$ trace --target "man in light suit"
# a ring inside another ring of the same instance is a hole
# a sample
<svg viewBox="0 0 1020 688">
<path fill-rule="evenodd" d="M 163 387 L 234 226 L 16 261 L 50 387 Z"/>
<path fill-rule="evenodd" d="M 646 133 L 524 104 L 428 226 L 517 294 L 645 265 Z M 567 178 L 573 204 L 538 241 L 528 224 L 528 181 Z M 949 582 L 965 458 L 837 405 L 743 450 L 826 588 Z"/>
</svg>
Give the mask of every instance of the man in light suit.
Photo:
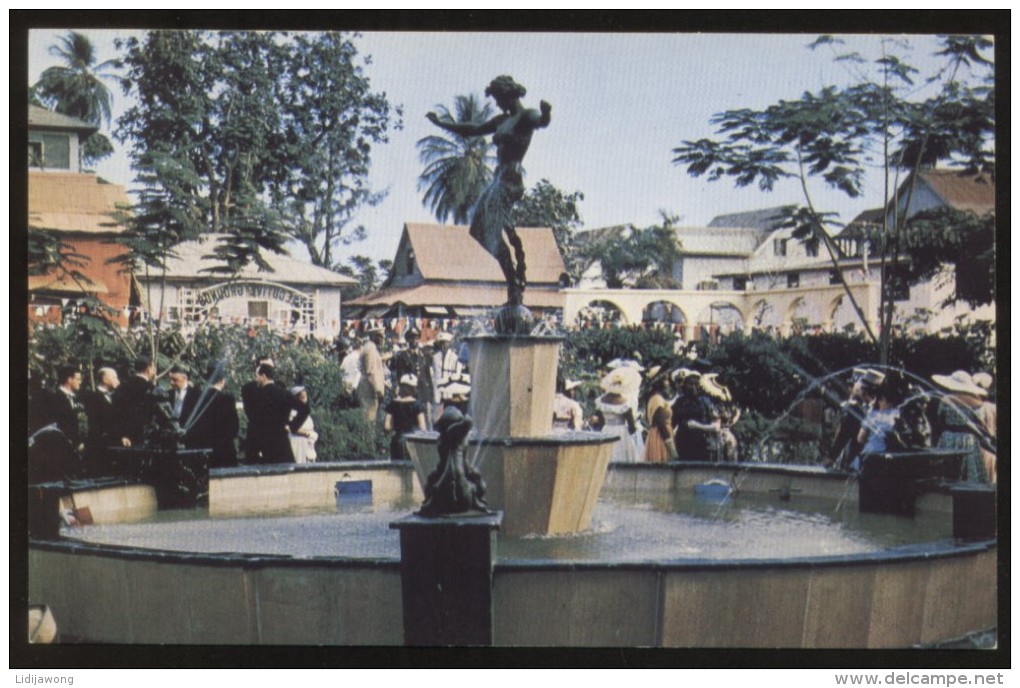
<svg viewBox="0 0 1020 688">
<path fill-rule="evenodd" d="M 169 395 L 169 401 L 175 417 L 182 428 L 187 427 L 196 406 L 200 393 L 199 389 L 190 384 L 190 375 L 188 369 L 178 365 L 172 368 L 169 373 L 170 390 Z"/>
</svg>

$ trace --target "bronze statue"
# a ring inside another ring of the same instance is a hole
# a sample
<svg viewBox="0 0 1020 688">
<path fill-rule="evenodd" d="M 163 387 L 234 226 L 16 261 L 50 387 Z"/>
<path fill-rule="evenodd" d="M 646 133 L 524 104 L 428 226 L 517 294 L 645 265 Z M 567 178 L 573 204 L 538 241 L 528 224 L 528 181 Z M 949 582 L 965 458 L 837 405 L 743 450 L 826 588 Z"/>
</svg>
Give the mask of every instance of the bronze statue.
<svg viewBox="0 0 1020 688">
<path fill-rule="evenodd" d="M 483 192 L 474 209 L 470 229 L 470 235 L 498 260 L 508 285 L 508 305 L 511 311 L 522 309 L 523 293 L 526 282 L 526 270 L 524 250 L 513 224 L 512 215 L 514 204 L 523 197 L 524 189 L 521 163 L 530 145 L 534 130 L 550 125 L 551 106 L 545 101 L 540 102 L 540 111 L 525 108 L 520 101 L 527 91 L 506 74 L 494 79 L 486 89 L 485 94 L 494 98 L 502 113 L 483 123 L 456 123 L 442 122 L 434 112 L 429 112 L 426 117 L 434 124 L 450 132 L 464 136 L 479 136 L 492 134 L 497 151 L 498 164 L 492 182 Z M 514 250 L 514 257 L 503 240 L 504 234 Z"/>
<path fill-rule="evenodd" d="M 491 513 L 484 499 L 485 486 L 481 476 L 466 458 L 467 436 L 473 425 L 471 418 L 465 415 L 455 405 L 449 405 L 435 423 L 435 428 L 439 432 L 438 449 L 440 460 L 436 469 L 428 477 L 425 489 L 425 501 L 417 514 L 428 517 L 478 513 Z"/>
</svg>

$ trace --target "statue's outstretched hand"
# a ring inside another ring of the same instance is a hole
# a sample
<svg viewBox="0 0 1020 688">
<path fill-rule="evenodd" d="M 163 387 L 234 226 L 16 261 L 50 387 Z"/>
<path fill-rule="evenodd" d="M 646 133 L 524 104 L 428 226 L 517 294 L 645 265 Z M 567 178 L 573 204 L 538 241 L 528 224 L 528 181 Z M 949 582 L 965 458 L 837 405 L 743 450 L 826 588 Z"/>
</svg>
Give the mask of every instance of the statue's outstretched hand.
<svg viewBox="0 0 1020 688">
<path fill-rule="evenodd" d="M 540 110 L 543 115 L 547 117 L 551 114 L 551 105 L 546 101 L 542 100 L 540 103 Z"/>
</svg>

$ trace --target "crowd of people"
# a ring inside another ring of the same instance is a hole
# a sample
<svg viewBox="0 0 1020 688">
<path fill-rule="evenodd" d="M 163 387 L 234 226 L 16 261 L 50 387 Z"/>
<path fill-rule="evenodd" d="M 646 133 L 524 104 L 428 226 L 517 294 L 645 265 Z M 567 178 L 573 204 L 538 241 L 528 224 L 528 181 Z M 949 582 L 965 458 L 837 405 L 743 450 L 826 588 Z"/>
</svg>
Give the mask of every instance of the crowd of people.
<svg viewBox="0 0 1020 688">
<path fill-rule="evenodd" d="M 317 434 L 307 388 L 300 385 L 288 388 L 278 382 L 272 358 L 257 360 L 250 379 L 240 387 L 240 403 L 226 391 L 228 378 L 221 368 L 204 372 L 205 387 L 198 386 L 191 371 L 179 364 L 167 372 L 165 387 L 157 386 L 154 362 L 142 356 L 122 378 L 116 369 L 104 367 L 95 372 L 95 389 L 84 389 L 81 369 L 61 367 L 56 388 L 32 400 L 32 441 L 53 430 L 61 434 L 77 459 L 78 475 L 99 476 L 110 470 L 118 451 L 151 443 L 155 417 L 172 418 L 178 429 L 178 447 L 208 449 L 210 467 L 317 461 Z M 740 462 L 741 450 L 734 429 L 742 414 L 729 389 L 696 353 L 684 349 L 677 359 L 686 365 L 676 368 L 644 367 L 638 359 L 618 358 L 596 373 L 598 392 L 576 380 L 558 380 L 551 428 L 556 432 L 602 431 L 617 436 L 611 461 L 661 463 L 675 461 Z M 840 406 L 826 461 L 832 469 L 859 471 L 870 454 L 936 447 L 965 453 L 962 480 L 996 482 L 995 432 L 996 414 L 990 374 L 959 372 L 931 377 L 940 394 L 922 393 L 896 371 L 855 368 L 846 401 Z M 445 405 L 466 403 L 470 395 L 469 360 L 449 330 L 435 329 L 424 343 L 421 331 L 411 323 L 396 337 L 391 328 L 370 324 L 359 333 L 348 332 L 334 343 L 345 394 L 356 402 L 371 432 L 386 432 L 391 460 L 408 460 L 406 435 L 433 429 Z M 240 438 L 240 411 L 247 421 L 247 432 Z M 590 390 L 583 400 L 577 394 Z"/>
<path fill-rule="evenodd" d="M 900 372 L 861 368 L 853 371 L 848 399 L 841 406 L 829 458 L 829 466 L 840 470 L 862 471 L 870 456 L 892 452 L 913 451 L 934 448 L 958 453 L 962 458 L 959 479 L 970 482 L 996 483 L 996 404 L 990 398 L 993 377 L 987 373 L 971 373 L 961 370 L 948 375 L 933 375 L 934 392 L 909 383 Z"/>
</svg>

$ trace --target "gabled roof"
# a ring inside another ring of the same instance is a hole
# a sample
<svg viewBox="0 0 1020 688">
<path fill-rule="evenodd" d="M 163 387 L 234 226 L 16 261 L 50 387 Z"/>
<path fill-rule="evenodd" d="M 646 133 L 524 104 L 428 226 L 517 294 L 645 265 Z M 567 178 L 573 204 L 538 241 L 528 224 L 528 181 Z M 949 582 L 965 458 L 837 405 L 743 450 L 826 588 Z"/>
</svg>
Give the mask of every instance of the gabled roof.
<svg viewBox="0 0 1020 688">
<path fill-rule="evenodd" d="M 763 209 L 720 215 L 709 221 L 708 227 L 751 228 L 764 232 L 772 231 L 783 217 L 783 211 L 794 206 L 787 205 Z"/>
<path fill-rule="evenodd" d="M 995 186 L 993 177 L 986 174 L 964 173 L 958 170 L 946 169 L 921 170 L 918 175 L 946 205 L 957 210 L 974 212 L 980 215 L 995 210 Z M 900 194 L 905 193 L 906 183 L 901 186 Z"/>
<path fill-rule="evenodd" d="M 765 233 L 755 227 L 679 227 L 674 231 L 681 243 L 682 253 L 686 255 L 734 256 L 745 257 L 751 255 L 763 240 Z"/>
<path fill-rule="evenodd" d="M 98 132 L 99 127 L 77 118 L 48 110 L 39 106 L 29 105 L 28 110 L 28 125 L 30 129 L 50 129 L 73 130 L 86 133 Z"/>
<path fill-rule="evenodd" d="M 256 266 L 248 265 L 240 273 L 239 278 L 264 280 L 288 284 L 313 284 L 342 286 L 357 283 L 354 279 L 285 254 L 279 254 L 269 251 L 263 251 L 262 256 L 273 269 L 273 272 L 260 272 Z M 222 235 L 218 234 L 205 234 L 199 240 L 185 242 L 173 249 L 177 256 L 167 261 L 167 277 L 172 280 L 183 279 L 217 279 L 216 273 L 210 273 L 208 269 L 217 265 L 217 261 L 205 257 L 212 254 Z"/>
<path fill-rule="evenodd" d="M 407 223 L 404 228 L 420 273 L 426 281 L 445 281 L 505 283 L 503 274 L 495 257 L 491 256 L 481 245 L 469 235 L 469 226 Z M 550 228 L 530 228 L 518 227 L 517 231 L 525 251 L 527 270 L 527 280 L 529 284 L 558 284 L 561 275 L 566 269 Z"/>
<path fill-rule="evenodd" d="M 92 234 L 121 232 L 124 228 L 114 222 L 113 217 L 119 205 L 126 206 L 131 204 L 124 187 L 108 183 L 93 174 L 54 172 L 28 172 L 28 218 L 30 227 L 65 232 L 79 232 Z"/>
</svg>

